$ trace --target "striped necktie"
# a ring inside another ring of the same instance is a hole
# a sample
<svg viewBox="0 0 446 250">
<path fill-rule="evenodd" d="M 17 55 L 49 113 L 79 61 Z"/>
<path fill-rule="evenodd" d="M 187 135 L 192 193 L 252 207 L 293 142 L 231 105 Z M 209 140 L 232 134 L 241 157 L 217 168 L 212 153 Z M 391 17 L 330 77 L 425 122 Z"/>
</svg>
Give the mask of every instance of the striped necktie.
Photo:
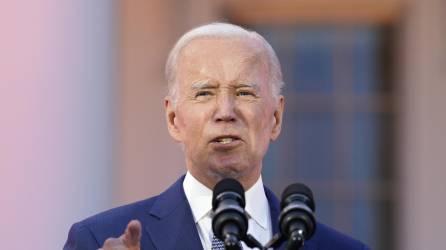
<svg viewBox="0 0 446 250">
<path fill-rule="evenodd" d="M 212 243 L 211 250 L 225 250 L 224 242 L 219 239 L 214 235 L 212 241 Z M 241 242 L 239 242 L 239 246 L 241 250 L 243 250 L 243 248 L 241 244 Z"/>
<path fill-rule="evenodd" d="M 219 239 L 214 235 L 212 241 L 212 245 L 211 250 L 225 250 L 224 242 Z"/>
</svg>

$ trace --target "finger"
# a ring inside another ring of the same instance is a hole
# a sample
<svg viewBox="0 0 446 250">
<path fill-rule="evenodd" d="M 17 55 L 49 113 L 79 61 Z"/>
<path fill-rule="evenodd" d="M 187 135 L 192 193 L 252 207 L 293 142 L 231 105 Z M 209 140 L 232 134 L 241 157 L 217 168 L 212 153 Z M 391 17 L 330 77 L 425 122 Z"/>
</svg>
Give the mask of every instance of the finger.
<svg viewBox="0 0 446 250">
<path fill-rule="evenodd" d="M 141 238 L 141 225 L 139 221 L 137 220 L 133 220 L 129 222 L 125 231 L 123 239 L 124 243 L 127 247 L 139 246 Z"/>
<path fill-rule="evenodd" d="M 104 250 L 107 249 L 112 249 L 116 247 L 121 246 L 123 245 L 122 240 L 118 238 L 109 238 L 104 242 L 103 247 Z"/>
</svg>

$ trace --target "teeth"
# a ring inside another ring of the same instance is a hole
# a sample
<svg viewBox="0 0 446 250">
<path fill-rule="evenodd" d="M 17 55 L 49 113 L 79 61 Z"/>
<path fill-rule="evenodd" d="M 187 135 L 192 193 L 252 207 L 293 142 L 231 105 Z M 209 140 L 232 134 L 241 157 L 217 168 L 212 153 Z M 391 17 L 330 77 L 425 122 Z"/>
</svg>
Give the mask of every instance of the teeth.
<svg viewBox="0 0 446 250">
<path fill-rule="evenodd" d="M 235 139 L 231 138 L 220 138 L 218 141 L 220 142 L 218 143 L 227 144 L 233 141 Z"/>
</svg>

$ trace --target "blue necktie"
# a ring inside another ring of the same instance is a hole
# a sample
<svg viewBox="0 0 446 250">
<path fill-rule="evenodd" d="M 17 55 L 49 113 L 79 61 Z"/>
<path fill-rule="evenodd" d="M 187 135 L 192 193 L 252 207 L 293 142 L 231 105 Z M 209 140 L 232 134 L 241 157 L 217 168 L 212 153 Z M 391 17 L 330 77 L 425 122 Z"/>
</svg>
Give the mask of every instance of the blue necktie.
<svg viewBox="0 0 446 250">
<path fill-rule="evenodd" d="M 214 235 L 212 241 L 212 243 L 211 250 L 225 250 L 224 242 L 219 239 Z M 240 249 L 243 250 L 243 248 L 241 244 L 241 242 L 239 242 Z"/>
<path fill-rule="evenodd" d="M 225 250 L 224 242 L 219 239 L 214 235 L 212 241 L 212 245 L 211 250 Z"/>
</svg>

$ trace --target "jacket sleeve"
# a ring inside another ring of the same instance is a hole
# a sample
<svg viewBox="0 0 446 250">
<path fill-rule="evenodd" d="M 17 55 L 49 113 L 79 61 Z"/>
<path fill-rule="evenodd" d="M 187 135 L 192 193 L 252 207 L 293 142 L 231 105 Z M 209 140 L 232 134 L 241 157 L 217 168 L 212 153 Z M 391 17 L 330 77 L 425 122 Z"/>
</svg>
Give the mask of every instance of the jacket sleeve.
<svg viewBox="0 0 446 250">
<path fill-rule="evenodd" d="M 100 247 L 98 243 L 90 229 L 86 226 L 81 224 L 82 223 L 76 223 L 74 224 L 73 224 L 69 231 L 68 238 L 63 248 L 63 250 L 96 250 Z"/>
</svg>

